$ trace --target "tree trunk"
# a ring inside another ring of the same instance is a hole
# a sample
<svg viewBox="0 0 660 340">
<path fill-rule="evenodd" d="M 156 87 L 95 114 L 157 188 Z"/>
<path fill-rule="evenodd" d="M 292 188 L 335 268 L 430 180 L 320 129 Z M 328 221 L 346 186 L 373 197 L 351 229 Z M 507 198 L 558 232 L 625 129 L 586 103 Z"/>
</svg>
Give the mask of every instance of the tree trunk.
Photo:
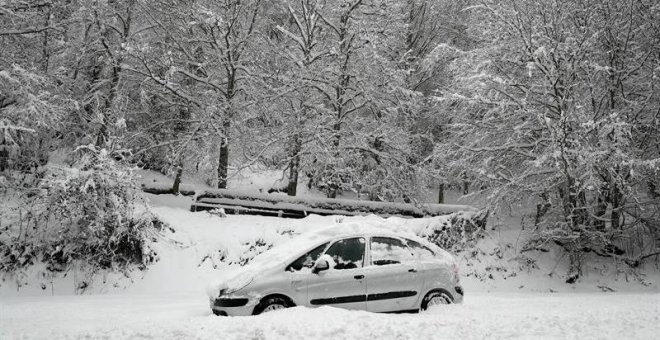
<svg viewBox="0 0 660 340">
<path fill-rule="evenodd" d="M 108 95 L 106 98 L 104 105 L 101 109 L 101 120 L 99 129 L 97 137 L 96 146 L 100 148 L 102 147 L 108 139 L 108 125 L 110 118 L 113 104 L 117 93 L 121 70 L 121 66 L 120 65 L 122 61 L 121 58 L 119 60 L 115 61 L 115 65 L 113 66 L 112 73 L 110 88 Z"/>
<path fill-rule="evenodd" d="M 227 84 L 225 96 L 225 116 L 223 117 L 222 128 L 222 133 L 218 165 L 217 171 L 218 179 L 218 189 L 227 189 L 227 182 L 229 155 L 229 144 L 231 124 L 234 114 L 233 98 L 235 94 L 237 84 L 236 69 L 232 64 L 228 70 Z M 229 50 L 231 46 L 227 45 L 227 49 Z"/>
<path fill-rule="evenodd" d="M 49 36 L 49 30 L 44 30 L 43 36 L 42 47 L 42 67 L 44 74 L 48 74 L 49 69 L 49 65 L 50 53 L 48 44 Z M 45 17 L 44 27 L 49 27 L 51 22 L 51 14 L 52 12 L 51 5 L 48 5 L 44 13 Z"/>
<path fill-rule="evenodd" d="M 574 227 L 574 219 L 573 215 L 574 211 L 575 203 L 573 199 L 575 197 L 570 193 L 571 189 L 570 178 L 565 182 L 560 184 L 558 190 L 559 196 L 561 200 L 562 204 L 564 219 L 566 223 L 570 223 Z"/>
<path fill-rule="evenodd" d="M 619 229 L 621 221 L 621 212 L 620 214 L 621 206 L 621 193 L 618 187 L 615 183 L 611 183 L 610 198 L 610 202 L 612 206 L 611 217 L 611 227 L 615 229 Z"/>
<path fill-rule="evenodd" d="M 593 224 L 597 230 L 604 231 L 606 226 L 605 221 L 606 223 L 607 205 L 608 207 L 607 197 L 603 197 L 600 193 L 597 198 L 596 209 L 594 214 L 595 216 Z"/>
<path fill-rule="evenodd" d="M 660 197 L 660 191 L 659 191 L 655 182 L 652 178 L 647 181 L 648 191 L 650 195 L 653 199 L 659 199 Z"/>
<path fill-rule="evenodd" d="M 8 167 L 9 153 L 8 149 L 5 147 L 3 147 L 3 144 L 0 144 L 0 172 L 4 172 Z"/>
<path fill-rule="evenodd" d="M 183 159 L 184 159 L 183 155 L 179 155 L 179 161 L 177 165 L 177 172 L 174 181 L 172 189 L 172 193 L 178 195 L 180 191 L 180 185 L 183 171 L 184 163 Z"/>
<path fill-rule="evenodd" d="M 336 161 L 341 157 L 340 153 L 339 148 L 341 138 L 340 134 L 341 126 L 341 122 L 337 121 L 333 126 L 335 133 L 333 140 L 333 154 Z M 335 181 L 339 179 L 339 176 L 334 168 L 331 173 L 327 174 L 330 176 L 331 182 L 328 186 L 327 193 L 327 198 L 336 198 L 339 189 L 339 185 Z M 341 116 L 341 109 L 338 109 L 338 120 Z"/>
<path fill-rule="evenodd" d="M 297 188 L 299 172 L 300 168 L 300 159 L 301 143 L 299 135 L 296 134 L 293 138 L 292 145 L 291 153 L 290 157 L 291 157 L 289 165 L 289 177 L 288 181 L 287 192 L 288 196 L 296 196 L 297 192 Z"/>
<path fill-rule="evenodd" d="M 338 188 L 336 184 L 330 184 L 327 193 L 327 198 L 336 198 L 337 194 Z"/>
<path fill-rule="evenodd" d="M 549 198 L 547 193 L 544 193 L 540 195 L 542 202 L 543 203 L 537 204 L 536 210 L 535 221 L 535 226 L 537 226 L 541 221 L 543 217 L 551 207 L 551 203 L 549 202 Z"/>
<path fill-rule="evenodd" d="M 341 140 L 341 131 L 347 104 L 344 100 L 345 95 L 353 76 L 351 72 L 349 64 L 353 51 L 352 38 L 350 38 L 349 26 L 349 22 L 352 17 L 352 11 L 357 7 L 349 6 L 349 9 L 341 15 L 339 25 L 338 35 L 339 41 L 339 53 L 341 64 L 339 67 L 339 73 L 338 82 L 334 85 L 335 95 L 334 102 L 332 104 L 335 115 L 335 121 L 333 125 L 334 134 L 332 144 L 333 148 L 332 154 L 337 161 L 341 156 L 340 146 Z M 342 179 L 334 168 L 330 174 L 331 182 L 328 186 L 327 193 L 327 198 L 336 198 Z"/>
<path fill-rule="evenodd" d="M 571 250 L 569 253 L 569 268 L 568 277 L 565 283 L 573 284 L 579 279 L 582 274 L 581 268 L 582 262 L 582 255 L 576 251 Z"/>
<path fill-rule="evenodd" d="M 438 203 L 441 204 L 445 203 L 444 191 L 444 187 L 445 187 L 444 183 L 440 183 L 439 185 L 438 196 Z"/>
<path fill-rule="evenodd" d="M 578 204 L 577 209 L 578 207 L 577 212 L 579 220 L 579 224 L 585 225 L 590 223 L 589 216 L 589 211 L 587 207 L 587 201 L 586 194 L 584 191 L 580 191 L 577 195 L 577 200 Z"/>
<path fill-rule="evenodd" d="M 219 159 L 217 171 L 218 179 L 218 189 L 226 189 L 227 187 L 228 164 L 229 156 L 229 133 L 231 125 L 229 118 L 225 118 L 223 125 L 223 134 L 224 134 L 221 138 L 221 142 L 219 155 Z"/>
<path fill-rule="evenodd" d="M 108 139 L 108 126 L 113 104 L 119 90 L 119 83 L 121 74 L 123 70 L 122 66 L 123 62 L 123 51 L 118 54 L 113 53 L 109 45 L 110 37 L 109 39 L 110 30 L 104 26 L 101 36 L 101 41 L 106 50 L 106 55 L 112 60 L 112 73 L 109 91 L 103 106 L 100 108 L 101 120 L 96 142 L 96 146 L 101 148 Z M 117 16 L 123 21 L 123 32 L 119 32 L 121 45 L 123 50 L 123 45 L 127 43 L 128 38 L 131 26 L 132 16 L 132 9 L 136 2 L 133 0 L 128 2 L 125 18 L 121 18 L 121 14 Z M 97 25 L 101 28 L 101 23 L 97 21 Z"/>
</svg>

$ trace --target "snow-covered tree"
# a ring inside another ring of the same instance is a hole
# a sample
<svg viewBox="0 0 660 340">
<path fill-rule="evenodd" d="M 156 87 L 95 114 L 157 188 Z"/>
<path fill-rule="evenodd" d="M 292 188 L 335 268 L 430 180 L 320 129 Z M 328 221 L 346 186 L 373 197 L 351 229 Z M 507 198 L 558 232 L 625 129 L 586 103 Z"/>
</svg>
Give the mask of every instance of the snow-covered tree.
<svg viewBox="0 0 660 340">
<path fill-rule="evenodd" d="M 230 142 L 233 134 L 232 123 L 240 119 L 253 103 L 246 83 L 251 75 L 248 71 L 250 63 L 248 49 L 254 41 L 257 20 L 262 4 L 260 0 L 215 2 L 211 1 L 196 1 L 184 2 L 163 0 L 156 3 L 149 3 L 150 12 L 146 13 L 158 37 L 164 37 L 163 45 L 158 48 L 165 53 L 159 58 L 149 59 L 142 53 L 152 48 L 147 44 L 142 45 L 133 55 L 142 62 L 141 68 L 132 69 L 134 72 L 142 74 L 177 97 L 198 107 L 204 118 L 200 129 L 211 129 L 216 135 L 214 140 L 218 142 L 217 151 L 217 188 L 226 188 L 228 174 Z"/>
<path fill-rule="evenodd" d="M 125 147 L 119 139 L 125 127 L 122 123 L 131 99 L 124 91 L 124 54 L 131 32 L 136 1 L 53 2 L 49 1 L 7 1 L 0 3 L 0 43 L 3 47 L 0 66 L 0 180 L 2 207 L 0 214 L 4 229 L 0 242 L 3 272 L 18 269 L 39 262 L 57 265 L 50 270 L 69 269 L 73 259 L 106 268 L 142 264 L 142 245 L 153 222 L 151 218 L 140 220 L 134 212 L 136 191 L 131 176 L 117 175 L 129 173 L 127 165 L 117 161 Z M 79 145 L 85 145 L 84 150 L 93 150 L 95 157 L 75 151 Z"/>
<path fill-rule="evenodd" d="M 290 94 L 282 97 L 283 102 L 286 131 L 290 131 L 286 144 L 288 163 L 288 176 L 287 195 L 296 196 L 298 181 L 301 169 L 301 160 L 303 156 L 303 148 L 311 141 L 314 127 L 319 111 L 320 98 L 313 86 L 318 86 L 323 79 L 319 75 L 323 68 L 324 59 L 329 56 L 328 46 L 324 43 L 323 22 L 321 17 L 324 5 L 321 1 L 313 0 L 284 2 L 286 12 L 291 19 L 286 27 L 278 24 L 276 28 L 281 37 L 277 36 L 278 40 L 283 40 L 281 52 L 286 58 L 284 75 L 280 77 L 283 84 L 291 90 Z"/>
<path fill-rule="evenodd" d="M 629 247 L 625 240 L 630 227 L 644 231 L 644 235 L 657 235 L 657 200 L 647 195 L 648 178 L 658 174 L 657 143 L 657 114 L 659 110 L 657 69 L 659 64 L 656 29 L 658 6 L 652 2 L 613 3 L 605 1 L 509 1 L 500 2 L 484 1 L 474 8 L 473 26 L 480 48 L 467 52 L 448 49 L 444 52 L 456 58 L 452 65 L 458 81 L 444 89 L 439 99 L 444 114 L 449 114 L 448 139 L 440 147 L 439 157 L 446 166 L 444 170 L 455 176 L 467 176 L 490 197 L 495 206 L 531 199 L 538 200 L 537 222 L 545 227 L 532 242 L 535 248 L 551 241 L 569 252 L 572 266 L 571 277 L 578 277 L 583 255 L 589 251 L 604 256 L 627 256 L 628 260 L 657 252 L 657 244 L 647 242 L 639 247 Z"/>
</svg>

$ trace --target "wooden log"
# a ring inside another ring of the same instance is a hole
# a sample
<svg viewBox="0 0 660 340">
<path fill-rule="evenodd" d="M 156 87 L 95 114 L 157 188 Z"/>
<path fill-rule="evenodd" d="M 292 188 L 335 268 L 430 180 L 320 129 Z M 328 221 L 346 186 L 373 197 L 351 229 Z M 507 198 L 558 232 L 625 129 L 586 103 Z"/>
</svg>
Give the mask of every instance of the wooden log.
<svg viewBox="0 0 660 340">
<path fill-rule="evenodd" d="M 147 193 L 159 195 L 164 194 L 173 194 L 172 188 L 158 187 L 154 187 L 142 186 L 141 189 L 142 191 Z M 191 196 L 195 195 L 195 191 L 194 190 L 190 190 L 180 189 L 178 193 L 184 196 Z"/>
<path fill-rule="evenodd" d="M 256 194 L 230 190 L 217 189 L 204 191 L 196 197 L 196 201 L 191 207 L 191 211 L 196 211 L 222 208 L 229 213 L 253 214 L 299 218 L 305 217 L 309 214 L 328 215 L 345 215 L 349 216 L 374 214 L 384 217 L 394 216 L 411 217 L 422 217 L 446 215 L 460 211 L 477 212 L 475 208 L 465 205 L 431 204 L 422 204 L 415 206 L 411 204 L 386 202 L 362 201 L 340 199 L 304 198 L 279 195 Z"/>
</svg>

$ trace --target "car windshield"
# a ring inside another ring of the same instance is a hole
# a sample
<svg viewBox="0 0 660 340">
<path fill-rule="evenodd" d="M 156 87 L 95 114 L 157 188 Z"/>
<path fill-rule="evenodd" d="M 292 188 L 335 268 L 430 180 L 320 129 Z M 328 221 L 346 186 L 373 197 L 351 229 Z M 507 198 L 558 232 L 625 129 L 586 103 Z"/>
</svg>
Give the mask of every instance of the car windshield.
<svg viewBox="0 0 660 340">
<path fill-rule="evenodd" d="M 311 268 L 328 244 L 330 242 L 327 242 L 313 249 L 300 257 L 288 266 L 285 270 L 294 272 L 299 271 L 304 268 Z"/>
</svg>

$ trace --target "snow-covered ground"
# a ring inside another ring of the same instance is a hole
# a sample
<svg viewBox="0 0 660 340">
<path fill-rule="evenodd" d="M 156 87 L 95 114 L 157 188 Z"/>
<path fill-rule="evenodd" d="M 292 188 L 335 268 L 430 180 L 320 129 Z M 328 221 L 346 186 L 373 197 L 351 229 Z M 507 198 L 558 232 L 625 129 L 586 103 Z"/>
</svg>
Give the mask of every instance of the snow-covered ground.
<svg viewBox="0 0 660 340">
<path fill-rule="evenodd" d="M 660 295 L 637 294 L 573 293 L 542 294 L 474 293 L 468 292 L 464 304 L 436 307 L 419 314 L 380 314 L 323 307 L 318 309 L 296 308 L 250 317 L 217 317 L 211 314 L 206 300 L 198 294 L 138 295 L 133 294 L 26 298 L 8 298 L 2 302 L 0 324 L 0 339 L 59 339 L 63 338 L 108 339 L 365 339 L 592 339 L 654 339 L 660 334 Z"/>
<path fill-rule="evenodd" d="M 473 254 L 460 254 L 459 259 L 466 295 L 464 304 L 448 306 L 413 315 L 387 315 L 343 310 L 326 307 L 316 309 L 296 308 L 253 317 L 217 317 L 211 314 L 205 292 L 206 286 L 251 256 L 288 239 L 291 235 L 335 223 L 384 221 L 378 217 L 311 216 L 300 220 L 253 216 L 234 216 L 222 217 L 206 212 L 189 213 L 190 197 L 147 195 L 154 212 L 172 227 L 170 231 L 154 235 L 152 245 L 160 259 L 145 272 L 136 271 L 127 277 L 119 275 L 86 276 L 72 268 L 65 277 L 45 277 L 38 267 L 20 277 L 6 277 L 0 284 L 0 339 L 85 338 L 131 339 L 136 338 L 181 339 L 197 338 L 248 339 L 452 339 L 514 338 L 651 339 L 660 334 L 660 299 L 657 270 L 646 270 L 648 276 L 641 280 L 628 277 L 610 265 L 596 265 L 586 269 L 578 284 L 564 284 L 562 263 L 548 254 L 530 254 L 524 258 L 512 257 L 523 235 L 517 217 L 494 219 L 489 228 L 490 236 L 482 242 Z M 429 224 L 429 220 L 389 218 L 388 223 L 417 232 Z M 87 288 L 80 290 L 82 280 Z"/>
</svg>

